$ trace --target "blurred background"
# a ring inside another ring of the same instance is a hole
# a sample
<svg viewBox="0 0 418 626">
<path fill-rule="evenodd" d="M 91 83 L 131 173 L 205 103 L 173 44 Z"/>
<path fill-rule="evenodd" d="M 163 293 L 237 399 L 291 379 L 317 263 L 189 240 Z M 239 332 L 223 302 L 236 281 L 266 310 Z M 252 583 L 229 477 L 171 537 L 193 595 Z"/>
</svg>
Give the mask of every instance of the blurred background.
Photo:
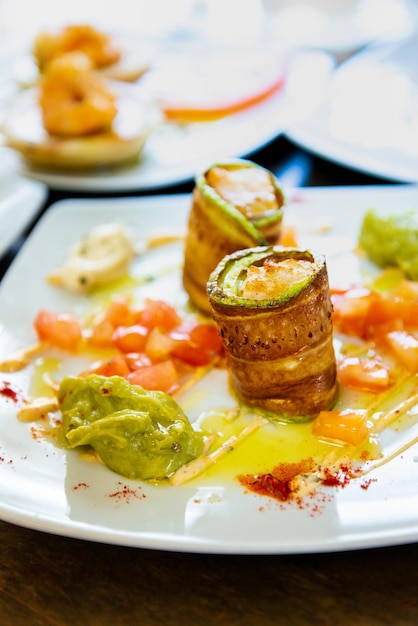
<svg viewBox="0 0 418 626">
<path fill-rule="evenodd" d="M 291 140 L 293 144 L 349 167 L 393 181 L 418 182 L 418 85 L 417 54 L 418 0 L 152 0 L 121 0 L 105 3 L 94 0 L 76 0 L 60 3 L 49 0 L 0 0 L 0 131 L 3 111 L 22 88 L 33 85 L 37 77 L 32 52 L 34 39 L 42 31 L 53 30 L 72 23 L 88 23 L 128 43 L 126 47 L 137 54 L 149 68 L 137 86 L 153 100 L 164 97 L 190 108 L 242 100 L 269 88 L 283 76 L 284 84 L 273 97 L 239 115 L 230 115 L 209 127 L 195 124 L 189 127 L 168 125 L 153 133 L 146 145 L 140 167 L 127 178 L 112 176 L 112 182 L 100 180 L 100 189 L 110 191 L 140 191 L 190 181 L 195 171 L 216 156 L 249 156 L 280 136 Z M 97 191 L 99 186 L 82 178 L 60 178 L 48 173 L 41 175 L 25 169 L 23 174 L 40 179 L 50 187 Z"/>
<path fill-rule="evenodd" d="M 74 21 L 93 22 L 107 28 L 117 29 L 160 37 L 166 36 L 189 37 L 193 34 L 216 44 L 235 45 L 252 43 L 268 35 L 299 45 L 327 47 L 337 51 L 345 51 L 381 36 L 396 37 L 415 27 L 417 9 L 415 0 L 154 0 L 150 3 L 144 0 L 121 0 L 105 4 L 97 0 L 74 0 L 64 3 L 58 3 L 51 0 L 39 0 L 35 3 L 28 0 L 0 0 L 0 30 L 2 47 L 23 44 L 35 35 L 40 29 Z"/>
</svg>

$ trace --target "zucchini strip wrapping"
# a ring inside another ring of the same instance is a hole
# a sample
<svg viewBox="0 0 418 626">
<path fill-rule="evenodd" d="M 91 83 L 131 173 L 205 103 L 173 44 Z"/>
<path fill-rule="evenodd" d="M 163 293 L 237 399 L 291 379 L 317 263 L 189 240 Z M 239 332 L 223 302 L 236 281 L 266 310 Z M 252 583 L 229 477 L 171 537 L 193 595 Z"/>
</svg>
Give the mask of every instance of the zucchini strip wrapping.
<svg viewBox="0 0 418 626">
<path fill-rule="evenodd" d="M 273 243 L 277 243 L 280 236 L 285 198 L 279 183 L 274 174 L 250 161 L 238 159 L 216 164 L 196 177 L 188 223 L 184 252 L 183 285 L 194 305 L 206 314 L 211 314 L 211 309 L 207 298 L 206 285 L 211 273 L 224 256 L 240 249 Z"/>
<path fill-rule="evenodd" d="M 247 404 L 257 407 L 286 421 L 306 421 L 312 419 L 322 410 L 327 410 L 334 404 L 337 393 L 336 361 L 333 343 L 332 308 L 325 256 L 316 252 L 278 246 L 257 247 L 239 251 L 225 257 L 211 274 L 207 288 L 213 315 L 225 346 L 227 363 L 233 385 L 239 397 Z M 254 268 L 261 268 L 262 274 L 257 284 L 259 292 L 247 294 L 245 284 Z M 289 267 L 296 272 L 289 280 Z"/>
</svg>

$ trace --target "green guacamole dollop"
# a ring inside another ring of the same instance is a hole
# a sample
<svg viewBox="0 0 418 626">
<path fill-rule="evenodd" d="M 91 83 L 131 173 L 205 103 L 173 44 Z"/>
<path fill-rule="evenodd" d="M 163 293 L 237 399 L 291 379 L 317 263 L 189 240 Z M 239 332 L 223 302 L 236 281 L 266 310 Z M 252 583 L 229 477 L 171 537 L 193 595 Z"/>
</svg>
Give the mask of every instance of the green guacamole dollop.
<svg viewBox="0 0 418 626">
<path fill-rule="evenodd" d="M 58 390 L 58 401 L 62 416 L 62 434 L 65 447 L 91 446 L 107 466 L 116 473 L 132 479 L 149 480 L 160 480 L 169 476 L 183 465 L 202 453 L 204 444 L 202 434 L 194 430 L 187 417 L 174 399 L 162 392 L 144 390 L 141 386 L 132 385 L 122 377 L 106 377 L 94 375 L 83 378 L 68 376 L 63 379 Z"/>
<path fill-rule="evenodd" d="M 366 253 L 370 260 L 380 267 L 396 266 L 402 269 L 406 277 L 412 280 L 418 280 L 418 215 L 414 210 L 397 213 L 389 214 L 370 209 L 364 217 L 358 241 L 359 245 Z"/>
</svg>

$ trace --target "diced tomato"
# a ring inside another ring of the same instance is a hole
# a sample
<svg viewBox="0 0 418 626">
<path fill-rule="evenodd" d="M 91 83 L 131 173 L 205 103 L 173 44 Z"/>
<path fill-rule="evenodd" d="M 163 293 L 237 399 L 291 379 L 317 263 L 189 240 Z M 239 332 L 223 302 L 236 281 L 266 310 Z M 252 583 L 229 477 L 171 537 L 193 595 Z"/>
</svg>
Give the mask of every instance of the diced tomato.
<svg viewBox="0 0 418 626">
<path fill-rule="evenodd" d="M 87 335 L 86 340 L 89 345 L 100 348 L 112 347 L 114 345 L 113 336 L 116 328 L 120 326 L 132 326 L 135 322 L 135 313 L 129 306 L 125 300 L 113 300 L 106 310 L 100 312 L 100 313 L 93 322 L 92 326 Z"/>
<path fill-rule="evenodd" d="M 186 323 L 174 329 L 171 333 L 163 332 L 158 328 L 151 329 L 145 349 L 146 354 L 153 360 L 160 360 L 172 356 L 180 360 L 189 365 L 195 366 L 200 366 L 209 364 L 212 358 L 213 354 L 220 352 L 223 346 L 222 342 L 214 325 L 203 323 L 194 324 Z"/>
<path fill-rule="evenodd" d="M 65 313 L 57 313 L 44 309 L 39 311 L 34 320 L 34 327 L 40 341 L 44 341 L 58 348 L 71 351 L 76 350 L 82 338 L 82 330 L 79 321 L 74 317 Z"/>
<path fill-rule="evenodd" d="M 128 375 L 131 371 L 129 366 L 125 358 L 121 355 L 117 355 L 106 360 L 98 362 L 91 367 L 80 374 L 81 377 L 85 377 L 91 374 L 95 374 L 108 377 L 113 376 L 119 376 L 124 377 Z"/>
<path fill-rule="evenodd" d="M 418 327 L 418 302 L 397 297 L 391 296 L 376 296 L 372 304 L 368 313 L 368 323 L 375 327 L 383 324 L 387 325 L 391 324 L 399 326 L 399 321 L 404 326 L 409 328 Z"/>
<path fill-rule="evenodd" d="M 207 365 L 211 362 L 211 357 L 210 353 L 186 339 L 177 338 L 175 341 L 171 351 L 171 355 L 183 361 L 183 362 L 196 367 Z"/>
<path fill-rule="evenodd" d="M 104 318 L 105 319 L 101 319 L 93 325 L 86 339 L 87 343 L 92 346 L 100 348 L 107 348 L 113 346 L 113 336 L 115 329 L 112 323 L 108 319 Z"/>
<path fill-rule="evenodd" d="M 149 333 L 145 348 L 145 352 L 147 356 L 154 360 L 161 360 L 167 358 L 172 352 L 175 342 L 168 333 L 161 331 L 158 327 L 154 327 Z"/>
<path fill-rule="evenodd" d="M 216 353 L 222 352 L 223 348 L 223 343 L 217 328 L 214 324 L 204 323 L 199 323 L 190 330 L 190 338 L 192 343 L 209 352 Z"/>
<path fill-rule="evenodd" d="M 140 314 L 140 323 L 150 328 L 158 328 L 164 331 L 169 331 L 180 325 L 182 321 L 181 317 L 173 306 L 161 300 L 147 300 L 145 307 Z"/>
<path fill-rule="evenodd" d="M 136 324 L 132 326 L 121 326 L 117 327 L 112 336 L 112 340 L 115 347 L 119 350 L 124 353 L 140 352 L 144 351 L 150 330 L 144 326 Z"/>
<path fill-rule="evenodd" d="M 390 374 L 387 368 L 374 359 L 354 357 L 350 357 L 343 360 L 338 369 L 338 374 L 341 384 L 366 390 L 378 392 L 388 388 L 391 384 Z"/>
<path fill-rule="evenodd" d="M 333 323 L 340 332 L 350 335 L 355 335 L 361 338 L 367 339 L 380 334 L 404 328 L 418 328 L 418 301 L 393 295 L 376 292 L 363 288 L 354 288 L 342 293 L 332 293 L 333 311 Z"/>
<path fill-rule="evenodd" d="M 152 364 L 151 359 L 144 353 L 126 353 L 124 357 L 129 367 L 130 371 L 138 369 L 141 367 L 147 366 Z"/>
<path fill-rule="evenodd" d="M 368 432 L 368 428 L 367 424 L 368 416 L 367 411 L 360 409 L 356 410 L 352 409 L 348 409 L 340 411 L 321 411 L 312 424 L 312 431 L 315 436 L 326 439 L 335 440 L 347 444 L 358 446 L 366 439 Z"/>
<path fill-rule="evenodd" d="M 101 310 L 88 330 L 84 330 L 84 337 L 87 344 L 96 348 L 110 348 L 121 353 L 116 356 L 99 361 L 80 375 L 85 376 L 94 373 L 106 376 L 123 376 L 135 384 L 139 384 L 145 388 L 171 392 L 179 387 L 179 379 L 190 374 L 191 368 L 210 364 L 214 356 L 222 352 L 223 344 L 214 324 L 197 322 L 193 320 L 184 321 L 173 306 L 161 300 L 149 299 L 142 310 L 135 310 L 124 300 L 114 300 L 107 310 Z M 75 319 L 77 333 L 69 329 L 70 317 L 65 315 L 58 316 L 49 312 L 41 312 L 35 321 L 40 337 L 62 347 L 76 346 L 76 341 L 82 338 L 81 324 Z"/>
<path fill-rule="evenodd" d="M 158 390 L 167 393 L 172 393 L 178 388 L 179 380 L 177 371 L 171 359 L 140 368 L 131 372 L 124 377 L 134 385 L 138 385 L 148 390 Z"/>
<path fill-rule="evenodd" d="M 389 332 L 385 337 L 386 343 L 396 358 L 411 372 L 418 372 L 418 339 L 411 333 L 403 330 Z"/>
<path fill-rule="evenodd" d="M 117 299 L 112 301 L 108 307 L 105 312 L 105 318 L 112 324 L 113 328 L 121 326 L 129 326 L 135 324 L 135 313 L 126 301 L 121 299 Z"/>
<path fill-rule="evenodd" d="M 360 288 L 358 289 L 352 289 L 342 294 L 332 294 L 333 312 L 333 323 L 338 330 L 344 334 L 365 337 L 367 334 L 367 317 L 371 306 L 375 296 L 371 290 Z"/>
<path fill-rule="evenodd" d="M 170 354 L 187 364 L 195 367 L 207 365 L 210 363 L 214 355 L 220 353 L 223 349 L 223 344 L 216 327 L 212 324 L 206 323 L 185 323 L 170 333 L 173 343 Z"/>
</svg>

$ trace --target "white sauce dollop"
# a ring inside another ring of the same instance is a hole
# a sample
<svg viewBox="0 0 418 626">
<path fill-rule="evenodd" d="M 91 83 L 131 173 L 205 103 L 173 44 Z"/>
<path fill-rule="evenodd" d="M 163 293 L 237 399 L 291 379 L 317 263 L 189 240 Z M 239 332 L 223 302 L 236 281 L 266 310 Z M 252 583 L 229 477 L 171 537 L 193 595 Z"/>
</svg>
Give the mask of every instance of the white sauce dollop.
<svg viewBox="0 0 418 626">
<path fill-rule="evenodd" d="M 85 236 L 81 240 L 70 252 L 62 267 L 48 276 L 48 282 L 66 289 L 72 292 L 84 294 L 90 292 L 96 287 L 121 276 L 127 271 L 132 260 L 135 255 L 135 249 L 133 240 L 130 234 L 122 225 L 115 223 L 97 225 Z"/>
</svg>

